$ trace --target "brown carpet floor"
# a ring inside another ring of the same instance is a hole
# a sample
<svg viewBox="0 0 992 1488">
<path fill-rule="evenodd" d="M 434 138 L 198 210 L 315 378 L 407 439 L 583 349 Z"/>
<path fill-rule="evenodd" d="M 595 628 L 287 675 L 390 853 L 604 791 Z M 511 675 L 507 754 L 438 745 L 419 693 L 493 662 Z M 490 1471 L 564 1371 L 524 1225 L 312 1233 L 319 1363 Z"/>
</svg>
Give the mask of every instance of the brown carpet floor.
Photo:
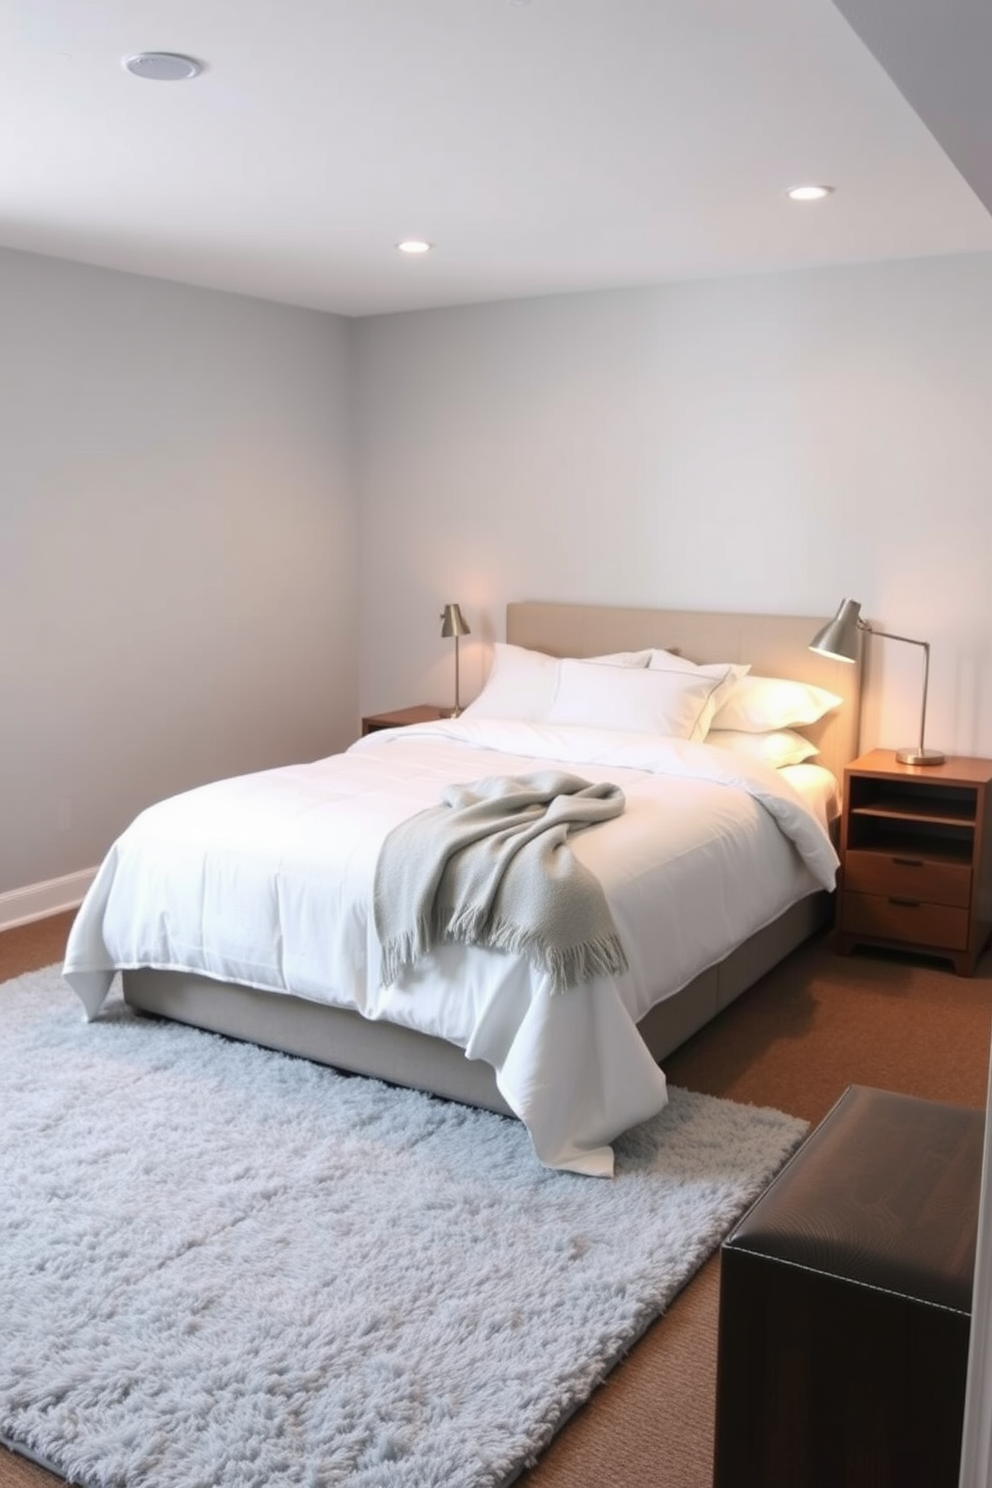
<svg viewBox="0 0 992 1488">
<path fill-rule="evenodd" d="M 672 1084 L 755 1104 L 774 1106 L 817 1123 L 849 1084 L 862 1084 L 977 1108 L 985 1105 L 992 1020 L 992 952 L 985 955 L 974 978 L 962 979 L 941 963 L 869 953 L 840 957 L 829 934 L 803 947 L 665 1062 Z M 520 1482 L 521 1488 L 711 1488 L 720 1256 L 709 1261 Z M 71 914 L 0 933 L 0 982 L 60 959 Z M 61 1480 L 0 1448 L 0 1488 L 54 1488 Z"/>
</svg>

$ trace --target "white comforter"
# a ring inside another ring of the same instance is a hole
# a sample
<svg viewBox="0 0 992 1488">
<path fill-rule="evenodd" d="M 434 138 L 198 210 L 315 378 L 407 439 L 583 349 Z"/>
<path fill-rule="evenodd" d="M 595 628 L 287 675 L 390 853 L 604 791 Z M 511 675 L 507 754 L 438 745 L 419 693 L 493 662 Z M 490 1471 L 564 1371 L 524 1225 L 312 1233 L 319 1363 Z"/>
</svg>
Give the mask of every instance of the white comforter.
<svg viewBox="0 0 992 1488">
<path fill-rule="evenodd" d="M 612 1139 L 664 1107 L 667 1086 L 634 1027 L 642 1015 L 815 887 L 833 887 L 837 860 L 825 830 L 794 789 L 774 770 L 713 747 L 603 730 L 457 720 L 368 735 L 341 756 L 212 783 L 144 810 L 112 846 L 80 910 L 69 937 L 64 972 L 91 1019 L 99 1012 L 116 968 L 173 968 L 339 1005 L 445 1038 L 493 1066 L 502 1096 L 527 1125 L 542 1163 L 601 1176 L 612 1173 Z M 574 851 L 602 882 L 630 963 L 628 972 L 552 994 L 546 977 L 516 957 L 477 948 L 444 946 L 393 985 L 380 986 L 378 946 L 370 911 L 375 864 L 382 838 L 400 819 L 437 802 L 443 785 L 533 770 L 535 760 L 558 762 L 592 781 L 615 781 L 627 796 L 622 816 L 570 838 Z"/>
</svg>

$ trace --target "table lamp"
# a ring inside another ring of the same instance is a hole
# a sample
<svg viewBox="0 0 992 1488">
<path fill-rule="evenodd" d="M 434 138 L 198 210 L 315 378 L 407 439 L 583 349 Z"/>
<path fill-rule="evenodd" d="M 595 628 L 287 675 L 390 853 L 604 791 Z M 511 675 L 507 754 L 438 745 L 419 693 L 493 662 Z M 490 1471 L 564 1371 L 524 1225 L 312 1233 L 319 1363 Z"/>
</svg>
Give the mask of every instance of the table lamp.
<svg viewBox="0 0 992 1488">
<path fill-rule="evenodd" d="M 441 614 L 442 628 L 441 632 L 442 638 L 453 638 L 455 645 L 455 700 L 454 707 L 443 712 L 444 717 L 458 718 L 462 710 L 460 704 L 459 651 L 459 641 L 460 637 L 471 633 L 457 603 L 447 603 Z"/>
<path fill-rule="evenodd" d="M 930 647 L 928 642 L 874 629 L 860 617 L 860 602 L 844 598 L 832 620 L 819 630 L 809 645 L 809 649 L 819 654 L 847 662 L 856 661 L 858 653 L 859 631 L 883 638 L 893 639 L 922 647 L 924 654 L 923 690 L 918 747 L 899 748 L 895 755 L 897 762 L 913 765 L 937 765 L 945 762 L 945 754 L 940 751 L 926 748 L 924 740 L 928 688 Z"/>
</svg>

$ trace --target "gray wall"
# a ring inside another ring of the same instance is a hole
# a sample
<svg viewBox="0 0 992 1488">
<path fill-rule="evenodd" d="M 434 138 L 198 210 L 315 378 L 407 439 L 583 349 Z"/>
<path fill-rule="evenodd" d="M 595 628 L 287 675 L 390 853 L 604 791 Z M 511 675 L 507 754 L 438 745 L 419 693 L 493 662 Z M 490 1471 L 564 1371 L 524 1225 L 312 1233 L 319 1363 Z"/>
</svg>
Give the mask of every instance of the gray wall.
<svg viewBox="0 0 992 1488">
<path fill-rule="evenodd" d="M 135 812 L 156 799 L 213 778 L 330 753 L 354 739 L 357 725 L 356 598 L 357 535 L 350 382 L 351 323 L 334 317 L 13 252 L 0 252 L 0 893 L 94 866 Z"/>
<path fill-rule="evenodd" d="M 440 605 L 458 599 L 474 631 L 462 648 L 464 701 L 481 685 L 508 599 L 537 598 L 827 614 L 848 594 L 881 626 L 933 642 L 929 743 L 992 756 L 992 419 L 992 255 L 880 264 L 381 317 L 358 322 L 7 252 L 0 262 L 0 894 L 92 868 L 133 814 L 150 801 L 203 780 L 332 752 L 356 737 L 359 711 L 452 698 L 453 648 L 439 637 Z M 883 640 L 870 646 L 864 744 L 914 742 L 920 695 L 920 651 Z"/>
<path fill-rule="evenodd" d="M 365 709 L 450 699 L 453 667 L 450 643 L 439 640 L 439 604 L 459 600 L 474 634 L 462 647 L 464 701 L 482 681 L 508 599 L 572 600 L 827 615 L 849 594 L 884 628 L 932 642 L 929 743 L 964 753 L 992 753 L 992 254 L 760 276 L 368 319 L 358 325 L 359 459 L 362 483 L 362 699 Z M 918 737 L 922 650 L 881 640 L 870 645 L 864 743 L 900 746 Z"/>
</svg>

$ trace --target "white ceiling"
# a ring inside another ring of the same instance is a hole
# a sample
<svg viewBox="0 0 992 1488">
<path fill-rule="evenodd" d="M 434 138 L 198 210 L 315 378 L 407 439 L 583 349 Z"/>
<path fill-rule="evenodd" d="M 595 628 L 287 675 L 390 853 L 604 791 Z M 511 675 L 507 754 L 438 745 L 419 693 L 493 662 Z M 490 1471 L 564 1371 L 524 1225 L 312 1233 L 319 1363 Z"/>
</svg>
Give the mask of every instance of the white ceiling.
<svg viewBox="0 0 992 1488">
<path fill-rule="evenodd" d="M 832 0 L 45 0 L 5 0 L 0 10 L 0 244 L 351 315 L 359 315 L 740 273 L 992 249 L 992 217 Z M 185 83 L 142 82 L 123 70 L 122 58 L 145 48 L 189 53 L 208 64 L 200 77 Z M 836 193 L 819 205 L 787 202 L 783 188 L 808 179 L 833 184 Z M 407 259 L 393 245 L 411 235 L 437 244 L 427 257 Z"/>
</svg>

